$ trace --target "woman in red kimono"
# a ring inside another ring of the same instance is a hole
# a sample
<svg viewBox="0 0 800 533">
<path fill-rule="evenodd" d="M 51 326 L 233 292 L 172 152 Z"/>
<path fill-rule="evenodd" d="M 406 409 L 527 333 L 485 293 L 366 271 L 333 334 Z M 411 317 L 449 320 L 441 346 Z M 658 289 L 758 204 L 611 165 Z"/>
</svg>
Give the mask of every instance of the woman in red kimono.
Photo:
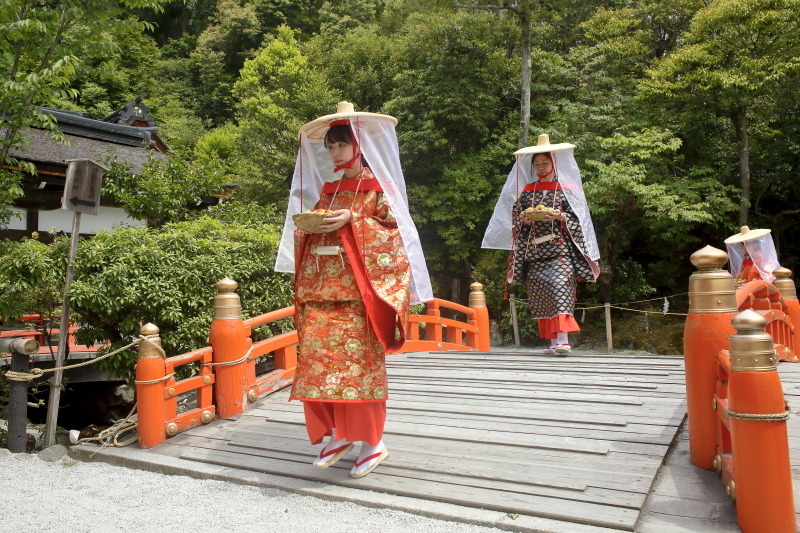
<svg viewBox="0 0 800 533">
<path fill-rule="evenodd" d="M 341 179 L 323 184 L 313 208 L 333 211 L 320 228 L 321 233 L 309 233 L 299 229 L 294 232 L 296 326 L 299 338 L 299 358 L 290 398 L 303 402 L 308 434 L 312 444 L 320 443 L 326 435 L 330 437 L 313 464 L 317 468 L 329 467 L 346 455 L 359 440 L 363 443 L 349 475 L 363 478 L 389 455 L 382 438 L 386 415 L 387 383 L 385 355 L 399 349 L 405 338 L 411 294 L 412 270 L 397 218 L 383 184 L 392 188 L 392 184 L 375 177 L 359 142 L 361 127 L 371 118 L 361 115 L 325 121 L 324 148 L 335 172 L 344 171 Z M 302 129 L 300 137 L 307 128 L 332 115 L 313 122 Z M 401 211 L 408 211 L 404 203 L 398 202 Z"/>
<path fill-rule="evenodd" d="M 729 237 L 724 241 L 727 246 L 730 270 L 734 279 L 740 279 L 747 283 L 756 280 L 764 280 L 772 284 L 775 278 L 773 272 L 780 267 L 770 229 L 751 229 L 747 226 L 742 226 L 740 233 Z"/>
</svg>

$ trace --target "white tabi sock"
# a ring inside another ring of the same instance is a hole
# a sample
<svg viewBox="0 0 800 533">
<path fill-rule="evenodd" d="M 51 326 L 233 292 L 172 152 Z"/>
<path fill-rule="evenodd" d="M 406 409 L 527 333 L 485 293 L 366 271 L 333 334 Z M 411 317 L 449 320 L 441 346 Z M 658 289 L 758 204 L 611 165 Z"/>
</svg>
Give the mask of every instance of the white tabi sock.
<svg viewBox="0 0 800 533">
<path fill-rule="evenodd" d="M 345 439 L 336 440 L 336 432 L 335 428 L 334 428 L 328 442 L 320 454 L 313 463 L 315 465 L 323 464 L 330 460 L 330 457 L 320 457 L 326 454 L 325 452 L 339 448 L 348 444 L 349 442 Z"/>
<path fill-rule="evenodd" d="M 568 334 L 566 333 L 557 333 L 557 337 L 554 343 L 557 344 L 561 344 L 568 345 Z"/>
<path fill-rule="evenodd" d="M 367 461 L 363 461 L 368 457 L 378 454 L 386 448 L 386 447 L 382 439 L 377 445 L 373 446 L 363 442 L 357 459 L 354 464 L 350 472 L 351 475 L 357 475 L 369 469 L 379 458 L 375 457 Z"/>
</svg>

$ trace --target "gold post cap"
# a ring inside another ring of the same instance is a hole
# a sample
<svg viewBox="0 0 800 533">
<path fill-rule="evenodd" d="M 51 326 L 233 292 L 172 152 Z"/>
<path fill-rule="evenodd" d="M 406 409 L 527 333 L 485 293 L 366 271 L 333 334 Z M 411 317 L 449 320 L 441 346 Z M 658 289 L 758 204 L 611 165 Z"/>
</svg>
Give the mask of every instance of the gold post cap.
<svg viewBox="0 0 800 533">
<path fill-rule="evenodd" d="M 736 315 L 732 320 L 731 324 L 738 333 L 759 332 L 765 328 L 767 324 L 767 320 L 760 314 L 748 309 L 747 309 Z"/>
<path fill-rule="evenodd" d="M 140 327 L 140 335 L 159 335 L 160 330 L 155 324 L 151 323 L 147 323 Z"/>
<path fill-rule="evenodd" d="M 215 285 L 219 293 L 231 293 L 235 291 L 238 287 L 238 283 L 231 279 L 226 277 L 218 281 Z"/>
<path fill-rule="evenodd" d="M 773 281 L 773 284 L 780 292 L 784 299 L 789 300 L 797 299 L 797 293 L 795 283 L 791 278 L 792 272 L 789 268 L 781 267 L 773 271 L 773 275 L 777 278 Z"/>
<path fill-rule="evenodd" d="M 749 309 L 747 309 L 736 315 L 730 323 L 737 332 L 729 337 L 729 350 L 731 365 L 731 371 L 748 372 L 763 372 L 776 370 L 777 360 L 772 335 L 763 331 L 767 324 L 766 318 L 760 314 Z"/>
<path fill-rule="evenodd" d="M 473 308 L 478 307 L 486 307 L 486 299 L 485 294 L 482 290 L 485 286 L 479 282 L 475 282 L 470 285 L 471 292 L 469 296 L 469 307 Z"/>
<path fill-rule="evenodd" d="M 699 270 L 704 271 L 721 270 L 724 265 L 728 260 L 728 254 L 724 251 L 708 245 L 703 248 L 693 253 L 690 257 L 692 264 Z"/>
<path fill-rule="evenodd" d="M 161 341 L 158 336 L 147 341 L 142 341 L 139 345 L 137 359 L 154 359 L 161 358 L 164 354 L 154 345 L 161 346 Z M 147 323 L 140 327 L 140 335 L 149 336 L 159 335 L 160 330 L 154 323 Z"/>
</svg>

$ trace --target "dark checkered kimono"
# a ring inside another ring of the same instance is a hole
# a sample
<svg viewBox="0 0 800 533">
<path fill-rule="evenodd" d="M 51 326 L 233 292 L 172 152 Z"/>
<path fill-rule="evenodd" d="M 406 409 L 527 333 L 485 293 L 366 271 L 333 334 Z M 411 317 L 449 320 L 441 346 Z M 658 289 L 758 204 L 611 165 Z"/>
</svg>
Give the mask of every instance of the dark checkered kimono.
<svg viewBox="0 0 800 533">
<path fill-rule="evenodd" d="M 523 191 L 513 208 L 514 246 L 512 260 L 512 284 L 527 284 L 529 302 L 532 318 L 551 319 L 561 314 L 574 315 L 575 285 L 577 281 L 594 280 L 582 229 L 562 190 Z M 539 221 L 523 224 L 521 214 L 522 210 L 540 205 L 561 210 L 566 213 L 566 220 L 550 222 Z M 534 239 L 554 235 L 553 240 L 534 245 Z"/>
</svg>

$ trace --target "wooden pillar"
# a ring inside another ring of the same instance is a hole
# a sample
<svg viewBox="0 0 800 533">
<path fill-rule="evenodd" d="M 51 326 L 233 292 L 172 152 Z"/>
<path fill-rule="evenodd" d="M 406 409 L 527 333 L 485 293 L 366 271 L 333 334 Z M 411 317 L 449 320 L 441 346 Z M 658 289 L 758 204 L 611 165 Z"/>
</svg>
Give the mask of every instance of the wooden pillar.
<svg viewBox="0 0 800 533">
<path fill-rule="evenodd" d="M 249 348 L 252 342 L 249 338 L 249 331 L 242 319 L 240 296 L 234 292 L 238 287 L 238 283 L 228 278 L 224 278 L 216 283 L 218 293 L 214 299 L 214 314 L 210 329 L 210 343 L 213 350 L 212 359 L 213 363 L 227 363 L 241 359 Z M 243 412 L 246 408 L 248 400 L 247 395 L 249 383 L 255 383 L 254 374 L 252 381 L 248 380 L 246 362 L 232 365 L 214 365 L 215 379 L 214 388 L 217 413 L 218 418 L 227 418 Z"/>
<path fill-rule="evenodd" d="M 786 421 L 788 414 L 777 367 L 777 360 L 772 337 L 763 331 L 767 323 L 763 316 L 748 309 L 734 317 L 731 324 L 738 332 L 730 337 L 730 360 L 728 414 L 730 421 L 733 467 L 733 478 L 725 489 L 736 505 L 739 528 L 745 533 L 793 533 L 797 531 L 792 482 L 792 477 Z"/>
<path fill-rule="evenodd" d="M 161 340 L 157 337 L 148 342 L 139 343 L 136 371 L 136 389 L 138 420 L 139 448 L 151 448 L 163 442 L 166 438 L 165 424 L 166 424 L 164 387 L 165 365 L 163 354 L 153 344 L 160 346 Z M 141 327 L 140 335 L 158 335 L 160 330 L 151 322 Z M 154 380 L 154 383 L 146 383 Z"/>
<path fill-rule="evenodd" d="M 8 426 L 7 449 L 13 453 L 22 453 L 26 452 L 27 428 L 27 402 L 29 381 L 9 380 Z M 0 339 L 0 351 L 11 353 L 11 372 L 27 373 L 30 371 L 30 355 L 35 353 L 39 348 L 39 343 L 31 339 L 15 337 Z"/>
<path fill-rule="evenodd" d="M 684 349 L 690 453 L 691 461 L 700 468 L 712 470 L 716 450 L 718 420 L 712 406 L 713 395 L 716 389 L 717 369 L 717 354 L 728 347 L 728 338 L 734 331 L 730 323 L 737 310 L 732 277 L 728 271 L 722 269 L 728 258 L 725 252 L 709 245 L 691 255 L 692 264 L 698 269 L 689 279 L 689 310 L 684 331 Z"/>
</svg>

